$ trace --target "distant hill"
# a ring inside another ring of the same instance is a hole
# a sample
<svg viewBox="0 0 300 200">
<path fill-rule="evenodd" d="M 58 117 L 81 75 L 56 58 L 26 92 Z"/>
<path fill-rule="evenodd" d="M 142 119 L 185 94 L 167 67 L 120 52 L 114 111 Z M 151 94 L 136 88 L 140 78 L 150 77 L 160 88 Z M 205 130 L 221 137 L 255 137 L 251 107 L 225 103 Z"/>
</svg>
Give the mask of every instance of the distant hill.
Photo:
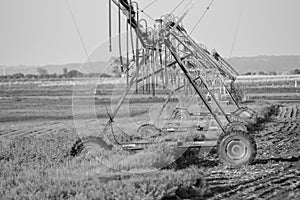
<svg viewBox="0 0 300 200">
<path fill-rule="evenodd" d="M 77 70 L 83 73 L 104 73 L 108 65 L 108 62 L 104 62 L 100 61 L 98 62 L 92 62 L 91 65 L 88 63 L 80 64 L 82 63 L 72 63 L 59 65 L 55 65 L 35 66 L 27 66 L 23 65 L 13 66 L 0 66 L 0 75 L 6 74 L 7 75 L 11 75 L 16 73 L 31 74 L 38 74 L 37 69 L 40 68 L 47 70 L 48 74 L 55 74 L 53 73 L 59 74 L 63 74 L 63 69 L 66 68 L 70 71 L 73 70 Z"/>
<path fill-rule="evenodd" d="M 295 69 L 300 69 L 300 56 L 259 56 L 255 57 L 236 57 L 229 59 L 229 63 L 241 74 L 244 74 L 248 72 L 261 72 L 259 71 L 268 72 L 287 73 Z"/>
<path fill-rule="evenodd" d="M 234 57 L 230 59 L 229 58 L 229 62 L 240 74 L 244 74 L 248 72 L 267 72 L 288 73 L 292 70 L 296 69 L 300 69 L 300 56 L 258 56 L 256 57 Z M 109 67 L 109 62 L 104 62 L 98 61 L 100 62 L 93 62 L 92 67 L 87 63 L 81 65 L 81 63 L 74 63 L 59 65 L 32 66 L 22 66 L 24 65 L 7 67 L 3 66 L 0 66 L 0 75 L 3 75 L 4 71 L 7 74 L 23 73 L 24 74 L 37 74 L 37 68 L 41 68 L 46 69 L 49 74 L 53 74 L 54 73 L 59 74 L 63 74 L 63 68 L 67 68 L 68 71 L 73 70 L 77 70 L 81 72 L 86 74 L 94 72 L 95 73 L 104 73 L 108 65 Z"/>
</svg>

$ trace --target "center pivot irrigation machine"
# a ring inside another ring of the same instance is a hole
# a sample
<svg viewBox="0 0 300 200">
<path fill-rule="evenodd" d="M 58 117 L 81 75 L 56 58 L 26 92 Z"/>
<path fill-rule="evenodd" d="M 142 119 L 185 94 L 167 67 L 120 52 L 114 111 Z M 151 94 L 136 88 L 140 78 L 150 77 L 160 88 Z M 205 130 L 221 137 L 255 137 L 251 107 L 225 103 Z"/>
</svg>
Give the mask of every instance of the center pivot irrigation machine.
<svg viewBox="0 0 300 200">
<path fill-rule="evenodd" d="M 252 110 L 246 107 L 240 107 L 237 100 L 230 87 L 235 81 L 238 74 L 230 64 L 215 51 L 210 53 L 203 45 L 199 45 L 190 35 L 181 22 L 190 10 L 188 8 L 181 17 L 176 17 L 172 14 L 165 15 L 158 19 L 154 20 L 154 26 L 149 28 L 146 19 L 140 19 L 140 14 L 145 14 L 144 10 L 140 9 L 138 3 L 125 0 L 109 0 L 109 13 L 110 19 L 109 28 L 111 34 L 111 9 L 113 5 L 117 6 L 119 13 L 119 27 L 121 23 L 121 16 L 122 12 L 126 18 L 126 24 L 128 32 L 131 34 L 131 41 L 136 36 L 133 58 L 130 64 L 124 65 L 122 60 L 121 49 L 120 54 L 121 71 L 127 76 L 127 84 L 126 89 L 121 97 L 118 101 L 117 105 L 111 113 L 103 131 L 105 136 L 108 131 L 124 101 L 132 88 L 136 85 L 136 93 L 138 93 L 138 85 L 142 83 L 147 82 L 146 87 L 151 93 L 155 94 L 155 78 L 159 77 L 164 87 L 175 82 L 174 77 L 171 72 L 178 71 L 177 75 L 182 78 L 184 85 L 177 81 L 176 86 L 166 97 L 164 103 L 159 112 L 159 117 L 175 92 L 188 87 L 194 98 L 198 99 L 206 110 L 206 115 L 209 115 L 214 121 L 217 127 L 214 131 L 219 133 L 217 138 L 213 139 L 207 137 L 207 134 L 213 132 L 210 127 L 196 126 L 188 121 L 193 117 L 200 121 L 203 119 L 200 114 L 198 116 L 188 112 L 186 107 L 176 107 L 170 117 L 170 123 L 161 126 L 156 124 L 144 124 L 136 130 L 139 135 L 155 137 L 155 135 L 162 135 L 167 133 L 180 131 L 189 134 L 189 129 L 193 129 L 200 133 L 206 131 L 206 136 L 196 141 L 188 142 L 174 142 L 174 148 L 186 148 L 217 147 L 220 161 L 228 165 L 235 166 L 245 165 L 251 163 L 255 157 L 256 153 L 256 145 L 248 127 L 249 123 L 256 120 L 256 115 Z M 108 139 L 113 144 L 117 144 L 125 150 L 132 151 L 142 150 L 147 145 L 152 143 L 144 140 L 131 141 L 123 143 L 119 141 L 111 141 L 117 139 Z M 229 113 L 224 110 L 224 106 L 227 106 L 222 99 L 226 95 L 235 106 L 235 111 Z M 108 148 L 112 146 L 105 138 L 106 144 L 100 148 Z M 82 138 L 83 144 L 87 144 L 90 138 Z M 110 33 L 110 50 L 111 48 L 111 35 Z M 129 61 L 128 54 L 127 55 L 127 61 Z M 182 123 L 179 126 L 178 121 Z M 189 104 L 193 104 L 192 100 Z"/>
</svg>

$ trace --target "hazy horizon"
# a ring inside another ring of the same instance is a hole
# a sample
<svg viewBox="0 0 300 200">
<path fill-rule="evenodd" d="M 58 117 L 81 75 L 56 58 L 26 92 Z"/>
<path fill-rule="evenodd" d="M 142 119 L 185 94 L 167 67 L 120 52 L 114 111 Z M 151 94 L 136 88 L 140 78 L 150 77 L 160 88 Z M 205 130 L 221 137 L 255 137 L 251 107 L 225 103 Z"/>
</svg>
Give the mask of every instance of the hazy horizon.
<svg viewBox="0 0 300 200">
<path fill-rule="evenodd" d="M 244 74 L 250 72 L 263 72 L 270 73 L 268 72 L 284 73 L 288 73 L 296 69 L 300 69 L 300 55 L 276 56 L 262 56 L 248 57 L 232 57 L 229 62 L 239 73 Z M 49 74 L 58 74 L 63 73 L 63 68 L 67 68 L 69 70 L 77 70 L 81 72 L 88 73 L 104 73 L 112 69 L 106 68 L 110 65 L 108 61 L 98 61 L 92 60 L 92 69 L 88 62 L 68 63 L 60 64 L 38 65 L 27 65 L 5 66 L 0 66 L 0 75 L 11 75 L 16 73 L 31 74 L 36 74 L 38 73 L 37 69 L 40 68 L 46 69 Z"/>
<path fill-rule="evenodd" d="M 59 65 L 59 66 L 73 64 L 82 64 L 86 63 L 86 59 L 85 59 L 81 62 L 74 62 L 70 61 L 70 62 L 59 63 L 55 63 L 37 64 L 21 64 L 9 65 L 5 65 L 0 63 L 0 68 L 7 67 L 22 67 L 20 66 L 29 67 L 41 67 Z M 224 58 L 230 61 L 230 59 L 247 58 L 267 57 L 300 57 L 300 53 L 299 55 L 265 55 L 247 56 L 234 56 L 230 58 Z M 92 61 L 92 63 L 95 62 L 99 62 L 108 63 L 109 58 L 107 61 L 103 60 L 96 61 Z"/>
</svg>

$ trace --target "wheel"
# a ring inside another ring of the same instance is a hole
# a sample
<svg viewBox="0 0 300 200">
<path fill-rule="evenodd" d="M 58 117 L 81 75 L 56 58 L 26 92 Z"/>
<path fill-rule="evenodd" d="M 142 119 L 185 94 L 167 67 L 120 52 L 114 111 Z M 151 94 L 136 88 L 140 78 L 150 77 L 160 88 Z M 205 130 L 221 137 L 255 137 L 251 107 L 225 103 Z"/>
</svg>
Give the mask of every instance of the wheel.
<svg viewBox="0 0 300 200">
<path fill-rule="evenodd" d="M 76 156 L 83 152 L 83 151 L 91 153 L 101 150 L 112 150 L 113 146 L 106 143 L 103 139 L 104 138 L 94 136 L 90 136 L 83 138 L 79 138 L 76 142 L 72 147 L 69 155 Z"/>
<path fill-rule="evenodd" d="M 159 133 L 161 131 L 154 126 L 154 125 L 149 124 L 145 124 L 140 127 L 139 128 L 137 131 L 139 135 L 139 136 L 143 137 L 147 137 L 145 138 L 153 136 Z"/>
<path fill-rule="evenodd" d="M 89 136 L 85 138 L 83 138 L 83 144 L 86 150 L 90 151 L 89 152 L 100 150 L 102 149 L 107 150 L 112 150 L 113 146 L 114 145 L 110 145 L 105 142 L 103 138 L 94 136 Z"/>
<path fill-rule="evenodd" d="M 227 165 L 234 167 L 239 167 L 241 166 L 250 164 L 254 159 L 256 155 L 256 144 L 253 138 L 248 134 L 244 132 L 240 131 L 233 131 L 233 132 L 220 137 L 217 147 L 219 158 L 221 162 Z"/>
<path fill-rule="evenodd" d="M 236 131 L 238 131 L 247 132 L 247 128 L 246 125 L 241 122 L 237 121 L 233 122 L 232 122 L 228 124 L 226 128 L 226 132 L 229 133 Z"/>
</svg>

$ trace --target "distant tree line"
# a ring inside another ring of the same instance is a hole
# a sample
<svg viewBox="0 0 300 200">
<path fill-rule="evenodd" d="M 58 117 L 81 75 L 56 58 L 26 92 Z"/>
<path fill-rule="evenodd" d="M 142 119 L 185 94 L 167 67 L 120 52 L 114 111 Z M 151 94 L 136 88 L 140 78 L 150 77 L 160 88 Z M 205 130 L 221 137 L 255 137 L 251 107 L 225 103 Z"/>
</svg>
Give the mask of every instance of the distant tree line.
<svg viewBox="0 0 300 200">
<path fill-rule="evenodd" d="M 58 74 L 54 73 L 52 74 L 48 74 L 47 70 L 40 68 L 37 69 L 38 74 L 29 74 L 17 73 L 10 75 L 1 75 L 0 77 L 0 81 L 20 80 L 32 80 L 51 79 L 55 79 L 74 78 L 109 78 L 114 76 L 106 73 L 92 73 L 86 74 L 76 70 L 67 71 L 66 67 L 63 71 L 63 74 Z"/>
<path fill-rule="evenodd" d="M 280 73 L 274 72 L 265 72 L 262 71 L 258 72 L 248 72 L 243 75 L 280 75 Z M 292 70 L 286 74 L 295 75 L 299 75 L 300 73 L 300 69 L 294 69 L 296 70 Z"/>
<path fill-rule="evenodd" d="M 54 79 L 75 78 L 104 78 L 117 77 L 121 77 L 125 70 L 127 66 L 126 60 L 125 58 L 115 57 L 111 57 L 109 61 L 109 66 L 110 72 L 106 73 L 92 73 L 86 74 L 76 70 L 70 70 L 69 72 L 67 68 L 63 68 L 63 72 L 62 74 L 58 74 L 54 73 L 53 74 L 49 74 L 47 70 L 43 68 L 37 68 L 37 74 L 29 74 L 17 73 L 10 75 L 4 75 L 0 76 L 0 81 L 21 80 L 31 80 L 50 79 Z"/>
<path fill-rule="evenodd" d="M 248 72 L 243 75 L 278 75 L 278 73 L 276 72 L 265 72 L 262 71 L 258 72 Z"/>
</svg>

